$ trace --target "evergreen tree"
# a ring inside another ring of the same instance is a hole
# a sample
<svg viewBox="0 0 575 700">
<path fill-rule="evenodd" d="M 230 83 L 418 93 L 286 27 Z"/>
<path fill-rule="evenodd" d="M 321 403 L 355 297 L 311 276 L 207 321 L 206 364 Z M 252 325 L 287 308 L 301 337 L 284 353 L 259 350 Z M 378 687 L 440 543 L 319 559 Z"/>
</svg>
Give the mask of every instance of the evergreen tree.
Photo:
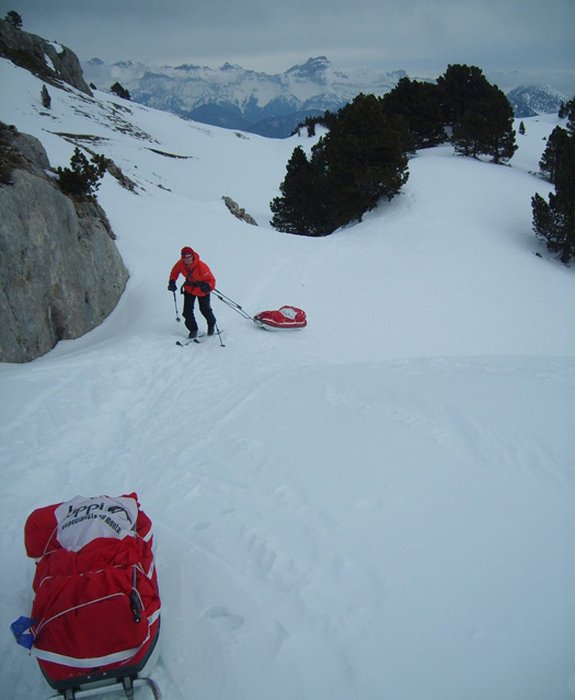
<svg viewBox="0 0 575 700">
<path fill-rule="evenodd" d="M 489 84 L 479 67 L 456 64 L 449 66 L 445 73 L 437 79 L 437 85 L 439 90 L 444 122 L 447 125 L 452 126 L 461 121 L 468 112 L 473 111 L 477 104 L 481 103 L 486 98 L 489 88 Z"/>
<path fill-rule="evenodd" d="M 359 94 L 352 102 L 341 109 L 335 125 L 326 136 L 321 146 L 326 165 L 326 177 L 330 203 L 329 211 L 330 227 L 331 231 L 354 220 L 360 220 L 365 212 L 374 208 L 382 197 L 393 198 L 407 180 L 407 159 L 401 134 L 394 130 L 375 96 Z"/>
<path fill-rule="evenodd" d="M 560 253 L 561 262 L 569 263 L 575 255 L 575 98 L 567 104 L 567 129 L 556 128 L 549 139 L 540 164 L 555 186 L 555 192 L 550 194 L 547 201 L 537 193 L 532 197 L 533 227 L 536 234 L 546 239 L 548 250 Z"/>
<path fill-rule="evenodd" d="M 287 166 L 286 176 L 280 187 L 281 196 L 273 199 L 270 205 L 271 210 L 274 215 L 271 221 L 271 225 L 278 230 L 297 234 L 322 235 L 326 232 L 321 224 L 322 214 L 322 208 L 321 181 L 314 169 L 318 165 L 309 162 L 302 148 L 298 146 L 293 152 Z"/>
<path fill-rule="evenodd" d="M 569 138 L 569 133 L 563 128 L 556 126 L 548 138 L 546 148 L 539 162 L 540 171 L 554 184 L 556 184 L 556 178 L 561 166 L 561 162 L 568 150 L 567 145 Z"/>
<path fill-rule="evenodd" d="M 307 117 L 304 122 L 298 125 L 296 132 L 301 128 L 306 127 L 308 137 L 312 137 L 316 135 L 316 128 L 317 120 L 311 117 Z"/>
<path fill-rule="evenodd" d="M 49 93 L 46 87 L 46 85 L 43 85 L 41 92 L 41 100 L 42 104 L 46 109 L 50 109 L 51 107 L 51 98 Z"/>
<path fill-rule="evenodd" d="M 473 109 L 469 109 L 458 118 L 453 127 L 451 140 L 457 153 L 466 156 L 477 157 L 481 152 L 481 144 L 486 142 L 488 135 L 488 123 L 485 115 Z"/>
<path fill-rule="evenodd" d="M 402 78 L 393 90 L 381 97 L 382 108 L 388 117 L 401 116 L 411 136 L 412 142 L 408 150 L 412 150 L 434 146 L 442 143 L 446 140 L 440 94 L 436 85 L 428 83 L 413 81 L 407 78 Z"/>
<path fill-rule="evenodd" d="M 17 29 L 21 29 L 23 24 L 22 18 L 20 14 L 13 10 L 12 10 L 7 13 L 5 17 L 5 21 L 9 22 L 13 27 Z"/>
<path fill-rule="evenodd" d="M 493 86 L 488 82 L 479 68 L 462 65 L 450 65 L 444 75 L 439 77 L 437 81 L 440 92 L 445 123 L 452 127 L 452 141 L 457 152 L 475 157 L 481 154 L 492 156 L 494 162 L 499 163 L 512 157 L 517 147 L 515 143 L 515 133 L 513 129 L 513 111 L 506 97 L 497 86 Z"/>
<path fill-rule="evenodd" d="M 558 116 L 562 119 L 566 118 L 568 116 L 569 110 L 569 102 L 561 102 L 558 112 Z"/>
<path fill-rule="evenodd" d="M 119 97 L 130 101 L 131 97 L 129 91 L 122 86 L 118 81 L 111 86 L 111 91 Z"/>
<path fill-rule="evenodd" d="M 79 199 L 84 199 L 93 197 L 108 166 L 108 160 L 103 156 L 94 154 L 89 162 L 86 156 L 76 147 L 70 162 L 70 168 L 57 167 L 58 180 L 62 191 Z"/>
<path fill-rule="evenodd" d="M 295 135 L 305 128 L 309 137 L 315 136 L 317 125 L 322 125 L 328 129 L 332 127 L 336 119 L 336 115 L 335 115 L 327 109 L 322 116 L 309 116 L 305 118 L 303 122 L 298 123 L 291 135 Z"/>
<path fill-rule="evenodd" d="M 488 132 L 485 142 L 481 146 L 481 152 L 492 157 L 492 162 L 499 163 L 509 160 L 517 149 L 513 127 L 514 112 L 505 94 L 496 86 L 490 86 L 490 92 L 488 100 L 484 107 L 488 125 Z"/>
<path fill-rule="evenodd" d="M 393 198 L 407 179 L 407 158 L 401 136 L 391 125 L 375 95 L 359 95 L 354 101 L 340 110 L 332 121 L 330 132 L 313 147 L 309 162 L 301 148 L 296 148 L 288 164 L 286 177 L 280 188 L 282 195 L 273 200 L 270 206 L 274 215 L 271 224 L 280 230 L 311 235 L 325 235 L 354 220 L 360 220 L 365 212 L 375 207 L 381 197 Z"/>
</svg>

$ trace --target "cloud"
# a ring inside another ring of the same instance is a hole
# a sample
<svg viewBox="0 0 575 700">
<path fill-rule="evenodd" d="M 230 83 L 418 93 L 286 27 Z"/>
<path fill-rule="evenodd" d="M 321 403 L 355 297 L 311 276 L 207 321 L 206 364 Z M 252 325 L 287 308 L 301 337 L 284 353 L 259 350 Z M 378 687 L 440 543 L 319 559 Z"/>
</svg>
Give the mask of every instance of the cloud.
<svg viewBox="0 0 575 700">
<path fill-rule="evenodd" d="M 488 71 L 554 72 L 575 89 L 575 45 L 572 32 L 575 25 L 575 1 L 567 0 L 434 0 L 309 0 L 301 0 L 271 5 L 268 0 L 201 0 L 100 0 L 90 3 L 73 0 L 16 0 L 8 5 L 7 0 L 1 0 L 6 10 L 15 9 L 22 15 L 25 29 L 69 45 L 83 60 L 96 56 L 112 60 L 133 59 L 158 64 L 194 63 L 215 66 L 227 61 L 265 72 L 280 72 L 312 56 L 325 55 L 333 62 L 344 67 L 355 65 L 378 66 L 385 70 L 402 68 L 413 74 L 437 76 L 451 63 L 474 64 Z"/>
</svg>

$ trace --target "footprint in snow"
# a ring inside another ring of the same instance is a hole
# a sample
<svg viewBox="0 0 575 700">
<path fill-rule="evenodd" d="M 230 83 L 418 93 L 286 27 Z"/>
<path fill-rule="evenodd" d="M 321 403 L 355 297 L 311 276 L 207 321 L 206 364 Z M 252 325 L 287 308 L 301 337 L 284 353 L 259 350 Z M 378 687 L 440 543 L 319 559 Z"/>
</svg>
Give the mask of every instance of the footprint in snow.
<svg viewBox="0 0 575 700">
<path fill-rule="evenodd" d="M 244 624 L 244 620 L 241 616 L 235 615 L 229 612 L 228 609 L 222 606 L 213 606 L 204 612 L 203 617 L 211 620 L 221 629 L 227 631 L 234 631 Z"/>
<path fill-rule="evenodd" d="M 195 523 L 194 522 L 193 529 L 198 532 L 201 531 L 210 527 L 210 522 L 199 521 Z"/>
</svg>

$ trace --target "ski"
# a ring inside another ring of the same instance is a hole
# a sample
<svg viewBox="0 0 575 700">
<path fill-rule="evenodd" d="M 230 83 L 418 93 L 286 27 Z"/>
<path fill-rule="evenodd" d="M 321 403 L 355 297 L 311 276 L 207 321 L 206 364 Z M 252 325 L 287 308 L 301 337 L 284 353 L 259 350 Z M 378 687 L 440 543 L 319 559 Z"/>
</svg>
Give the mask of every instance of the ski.
<svg viewBox="0 0 575 700">
<path fill-rule="evenodd" d="M 214 337 L 215 337 L 221 333 L 221 330 L 219 333 L 215 332 L 210 336 L 205 333 L 199 334 L 195 339 L 194 337 L 193 341 L 199 344 L 202 343 L 209 338 Z"/>
<path fill-rule="evenodd" d="M 189 339 L 184 341 L 176 341 L 176 345 L 183 347 L 189 345 L 193 343 L 200 344 L 210 338 L 220 337 L 220 342 L 222 346 L 224 346 L 221 340 L 221 335 L 224 331 L 220 330 L 215 332 L 210 336 L 204 332 L 200 333 L 194 338 Z"/>
<path fill-rule="evenodd" d="M 198 344 L 202 343 L 208 339 L 211 338 L 219 337 L 221 346 L 225 348 L 225 346 L 221 339 L 221 335 L 223 332 L 220 328 L 220 330 L 214 332 L 211 336 L 206 333 L 201 334 L 196 337 L 193 341 Z"/>
<path fill-rule="evenodd" d="M 202 340 L 208 335 L 205 333 L 200 333 L 194 338 L 190 338 L 184 341 L 176 341 L 176 345 L 183 347 L 195 342 L 202 342 Z"/>
</svg>

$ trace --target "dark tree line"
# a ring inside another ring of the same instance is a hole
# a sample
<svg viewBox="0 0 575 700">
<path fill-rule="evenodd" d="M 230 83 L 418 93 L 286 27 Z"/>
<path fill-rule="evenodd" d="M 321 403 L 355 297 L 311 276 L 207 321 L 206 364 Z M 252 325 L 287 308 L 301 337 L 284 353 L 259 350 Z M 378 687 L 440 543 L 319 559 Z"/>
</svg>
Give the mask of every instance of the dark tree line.
<svg viewBox="0 0 575 700">
<path fill-rule="evenodd" d="M 563 107 L 558 116 L 567 119 L 566 128 L 556 127 L 548 138 L 547 145 L 539 164 L 541 171 L 555 187 L 555 193 L 550 193 L 547 201 L 537 193 L 532 197 L 533 227 L 536 234 L 546 239 L 548 250 L 558 253 L 562 262 L 569 263 L 575 255 L 575 97 Z"/>
<path fill-rule="evenodd" d="M 353 220 L 360 220 L 364 213 L 374 208 L 381 197 L 392 198 L 407 180 L 407 158 L 401 137 L 382 110 L 376 97 L 372 95 L 359 95 L 354 101 L 340 110 L 334 118 L 330 130 L 313 148 L 309 160 L 301 147 L 295 149 L 287 166 L 286 176 L 280 187 L 281 197 L 275 198 L 270 205 L 273 213 L 272 225 L 279 230 L 315 236 L 326 235 Z"/>
<path fill-rule="evenodd" d="M 307 235 L 327 235 L 343 225 L 362 218 L 364 213 L 373 209 L 383 196 L 390 200 L 399 193 L 408 178 L 408 155 L 420 149 L 451 141 L 459 154 L 473 157 L 488 156 L 498 164 L 511 158 L 516 149 L 512 109 L 503 93 L 488 82 L 479 68 L 452 64 L 435 83 L 419 82 L 403 78 L 393 90 L 382 97 L 361 94 L 335 114 L 327 112 L 323 117 L 307 119 L 302 125 L 312 136 L 318 123 L 330 130 L 313 146 L 309 158 L 301 147 L 296 148 L 287 166 L 286 176 L 280 187 L 281 194 L 270 203 L 273 216 L 271 223 L 277 230 Z"/>
</svg>

